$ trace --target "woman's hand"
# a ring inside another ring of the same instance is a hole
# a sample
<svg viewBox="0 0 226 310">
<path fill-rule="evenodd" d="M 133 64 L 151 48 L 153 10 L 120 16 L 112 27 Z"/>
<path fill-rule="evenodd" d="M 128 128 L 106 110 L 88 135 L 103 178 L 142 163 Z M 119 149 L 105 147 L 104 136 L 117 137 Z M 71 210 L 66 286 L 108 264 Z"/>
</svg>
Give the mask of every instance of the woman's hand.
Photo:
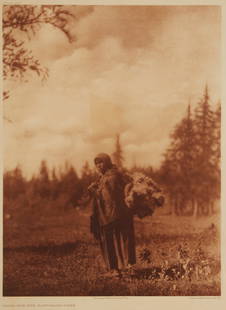
<svg viewBox="0 0 226 310">
<path fill-rule="evenodd" d="M 98 184 L 96 182 L 92 182 L 88 187 L 88 189 L 87 189 L 90 194 L 92 194 L 96 193 L 96 192 L 98 188 Z"/>
</svg>

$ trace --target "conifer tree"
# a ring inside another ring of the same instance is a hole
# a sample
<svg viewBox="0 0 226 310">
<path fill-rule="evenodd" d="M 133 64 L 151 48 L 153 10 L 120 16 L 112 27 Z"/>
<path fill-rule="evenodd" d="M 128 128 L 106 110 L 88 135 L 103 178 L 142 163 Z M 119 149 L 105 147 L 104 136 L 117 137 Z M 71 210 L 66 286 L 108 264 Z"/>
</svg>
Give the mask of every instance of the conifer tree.
<svg viewBox="0 0 226 310">
<path fill-rule="evenodd" d="M 208 87 L 206 86 L 203 97 L 198 103 L 193 118 L 191 114 L 190 104 L 188 107 L 187 114 L 178 124 L 172 134 L 170 146 L 166 152 L 165 157 L 160 170 L 160 174 L 168 189 L 170 197 L 174 204 L 175 213 L 178 214 L 185 210 L 187 205 L 191 206 L 191 210 L 190 214 L 197 215 L 209 214 L 215 199 L 219 198 L 220 184 L 220 119 L 221 115 L 220 104 L 215 112 L 211 108 L 208 91 Z"/>
<path fill-rule="evenodd" d="M 49 173 L 46 161 L 44 160 L 42 160 L 40 166 L 38 178 L 37 183 L 37 192 L 39 193 L 40 197 L 47 198 L 49 197 L 50 191 L 50 184 Z"/>
<path fill-rule="evenodd" d="M 120 135 L 118 134 L 116 135 L 115 146 L 115 151 L 112 155 L 113 159 L 113 161 L 119 169 L 122 169 L 123 167 L 123 162 L 124 160 L 123 153 L 120 141 Z"/>
<path fill-rule="evenodd" d="M 208 89 L 206 85 L 203 97 L 199 102 L 195 111 L 195 116 L 194 120 L 196 137 L 195 145 L 196 143 L 195 175 L 194 179 L 196 183 L 198 192 L 197 193 L 198 206 L 201 208 L 201 213 L 209 213 L 209 203 L 213 195 L 214 195 L 213 190 L 215 182 L 215 174 L 216 168 L 214 164 L 214 151 L 215 145 L 214 132 L 215 122 L 214 113 L 210 105 L 210 101 Z"/>
<path fill-rule="evenodd" d="M 220 101 L 214 114 L 215 123 L 214 130 L 214 147 L 213 164 L 215 168 L 215 175 L 214 173 L 215 179 L 215 186 L 213 186 L 213 198 L 215 199 L 219 199 L 220 197 L 221 183 L 220 185 L 221 177 L 221 106 Z M 212 209 L 214 203 L 212 201 Z"/>
<path fill-rule="evenodd" d="M 56 172 L 56 168 L 54 167 L 53 166 L 51 173 L 51 197 L 54 199 L 56 199 L 59 194 L 60 187 L 59 184 L 60 186 L 60 181 L 57 176 Z"/>
<path fill-rule="evenodd" d="M 214 115 L 215 121 L 215 131 L 214 135 L 215 139 L 215 147 L 214 162 L 219 170 L 220 170 L 221 156 L 221 104 L 219 101 L 217 108 L 215 112 L 215 117 Z"/>
<path fill-rule="evenodd" d="M 192 181 L 193 173 L 194 151 L 194 134 L 193 121 L 191 115 L 191 109 L 189 103 L 187 110 L 186 116 L 178 123 L 173 132 L 171 136 L 171 143 L 165 155 L 165 159 L 162 166 L 162 172 L 167 178 L 168 185 L 170 188 L 170 195 L 175 205 L 175 213 L 179 214 L 184 212 L 187 204 L 191 201 L 191 198 L 194 194 L 194 190 Z"/>
<path fill-rule="evenodd" d="M 69 205 L 75 207 L 77 202 L 80 198 L 81 194 L 81 186 L 80 181 L 76 172 L 75 168 L 67 163 L 65 166 L 67 169 L 61 179 L 61 188 L 60 190 L 62 195 L 64 195 L 65 199 L 66 207 Z"/>
</svg>

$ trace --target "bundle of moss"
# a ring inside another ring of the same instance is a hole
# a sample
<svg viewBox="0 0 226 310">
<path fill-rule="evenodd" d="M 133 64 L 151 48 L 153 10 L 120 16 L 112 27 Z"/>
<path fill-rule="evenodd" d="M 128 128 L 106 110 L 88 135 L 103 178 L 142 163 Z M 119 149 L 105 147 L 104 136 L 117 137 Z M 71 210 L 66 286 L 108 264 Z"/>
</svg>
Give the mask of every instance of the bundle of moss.
<svg viewBox="0 0 226 310">
<path fill-rule="evenodd" d="M 125 190 L 125 201 L 127 205 L 134 212 L 132 213 L 136 215 L 140 218 L 143 218 L 147 216 L 151 216 L 156 208 L 164 206 L 164 196 L 160 193 L 162 192 L 158 185 L 149 177 L 146 176 L 142 173 L 134 173 L 131 178 L 131 182 L 126 185 Z"/>
</svg>

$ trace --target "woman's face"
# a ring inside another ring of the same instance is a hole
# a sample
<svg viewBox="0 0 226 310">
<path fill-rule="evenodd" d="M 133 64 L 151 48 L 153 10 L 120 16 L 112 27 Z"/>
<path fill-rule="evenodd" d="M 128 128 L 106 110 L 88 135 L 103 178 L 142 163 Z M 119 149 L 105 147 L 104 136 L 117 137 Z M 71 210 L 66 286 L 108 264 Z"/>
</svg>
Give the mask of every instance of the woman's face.
<svg viewBox="0 0 226 310">
<path fill-rule="evenodd" d="M 102 174 L 104 174 L 106 172 L 107 168 L 107 166 L 105 162 L 101 160 L 96 160 L 95 164 L 96 168 L 98 171 L 99 172 Z"/>
</svg>

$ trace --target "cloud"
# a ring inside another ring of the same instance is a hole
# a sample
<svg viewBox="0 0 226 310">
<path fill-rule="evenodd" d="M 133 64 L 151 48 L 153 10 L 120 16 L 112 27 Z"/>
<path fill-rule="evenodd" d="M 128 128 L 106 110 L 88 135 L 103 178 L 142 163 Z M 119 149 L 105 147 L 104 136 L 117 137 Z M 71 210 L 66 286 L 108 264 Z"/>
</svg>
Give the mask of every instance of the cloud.
<svg viewBox="0 0 226 310">
<path fill-rule="evenodd" d="M 38 167 L 40 161 L 44 158 L 52 165 L 57 165 L 68 159 L 80 169 L 86 159 L 91 162 L 96 153 L 103 151 L 111 154 L 114 149 L 114 140 L 116 133 L 120 133 L 127 164 L 131 165 L 135 161 L 139 164 L 158 165 L 169 140 L 169 133 L 185 113 L 189 97 L 193 105 L 202 94 L 206 81 L 210 87 L 210 95 L 214 102 L 218 99 L 220 93 L 219 20 L 219 11 L 213 8 L 161 7 L 109 7 L 101 6 L 93 8 L 81 17 L 73 27 L 78 39 L 74 45 L 68 45 L 63 37 L 54 31 L 43 27 L 42 34 L 47 43 L 50 38 L 49 53 L 46 57 L 49 63 L 50 77 L 43 86 L 37 79 L 15 89 L 5 111 L 15 122 L 6 126 L 5 152 L 8 156 L 5 161 L 7 167 L 11 167 L 18 162 L 22 163 L 28 174 Z M 45 53 L 47 46 L 39 37 L 33 46 L 40 46 L 38 53 Z"/>
<path fill-rule="evenodd" d="M 93 12 L 83 19 L 82 19 L 80 23 L 76 24 L 75 29 L 78 39 L 76 43 L 76 47 L 86 47 L 90 49 L 100 44 L 100 42 L 109 36 L 120 38 L 120 39 L 124 46 L 128 48 L 141 47 L 148 45 L 157 37 L 160 30 L 161 30 L 164 18 L 168 15 L 167 9 L 162 7 L 156 6 L 95 6 Z"/>
</svg>

